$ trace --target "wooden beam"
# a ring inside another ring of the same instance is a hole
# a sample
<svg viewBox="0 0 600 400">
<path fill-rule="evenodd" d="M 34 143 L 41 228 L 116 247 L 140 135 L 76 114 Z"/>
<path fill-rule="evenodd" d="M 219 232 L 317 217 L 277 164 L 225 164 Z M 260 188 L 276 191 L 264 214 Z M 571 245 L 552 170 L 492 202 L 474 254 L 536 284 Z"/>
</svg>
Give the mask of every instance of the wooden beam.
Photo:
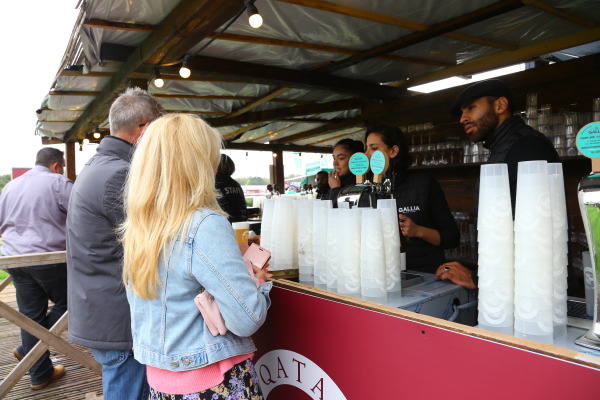
<svg viewBox="0 0 600 400">
<path fill-rule="evenodd" d="M 351 98 L 322 103 L 316 103 L 262 111 L 245 114 L 237 117 L 213 118 L 206 120 L 210 125 L 214 127 L 237 125 L 257 122 L 277 120 L 304 115 L 308 115 L 345 110 L 358 109 L 370 103 L 361 99 Z"/>
<path fill-rule="evenodd" d="M 518 49 L 518 50 L 472 60 L 453 67 L 412 78 L 407 81 L 401 81 L 389 84 L 393 86 L 402 87 L 416 86 L 422 84 L 455 76 L 468 75 L 525 61 L 541 55 L 574 47 L 600 40 L 600 28 L 594 28 L 588 30 L 551 40 Z"/>
<path fill-rule="evenodd" d="M 278 67 L 259 65 L 245 62 L 208 57 L 196 56 L 191 61 L 192 76 L 204 76 L 239 80 L 251 83 L 314 90 L 324 90 L 375 99 L 387 99 L 400 98 L 407 95 L 406 91 L 393 90 L 389 87 L 361 80 L 345 78 L 326 74 L 320 71 L 301 71 Z"/>
<path fill-rule="evenodd" d="M 327 146 L 316 146 L 300 145 L 288 144 L 284 145 L 278 144 L 244 143 L 240 143 L 226 142 L 226 149 L 252 151 L 275 151 L 277 150 L 293 152 L 318 153 L 331 153 L 331 147 Z"/>
<path fill-rule="evenodd" d="M 312 8 L 362 19 L 404 28 L 419 32 L 429 29 L 429 26 L 385 15 L 370 12 L 337 4 L 329 3 L 324 1 L 312 0 L 278 0 L 278 1 Z M 442 35 L 454 39 L 478 44 L 490 47 L 494 47 L 506 50 L 511 50 L 516 46 L 470 36 L 454 32 L 449 32 Z"/>
<path fill-rule="evenodd" d="M 292 123 L 276 131 L 271 131 L 267 133 L 267 134 L 260 137 L 255 138 L 248 141 L 246 142 L 255 142 L 266 137 L 273 136 L 275 136 L 281 132 L 293 127 L 299 124 L 299 122 L 295 122 L 297 123 Z"/>
<path fill-rule="evenodd" d="M 280 88 L 280 87 L 272 90 L 268 93 L 256 100 L 246 105 L 239 108 L 233 112 L 228 115 L 228 118 L 236 117 L 245 113 L 252 109 L 253 109 L 273 99 L 290 90 L 289 88 Z"/>
<path fill-rule="evenodd" d="M 297 48 L 334 53 L 351 54 L 357 54 L 361 51 L 356 50 L 331 46 L 312 43 L 293 41 L 262 37 L 228 33 L 224 32 L 217 37 L 217 40 L 231 41 L 284 47 L 291 48 Z M 84 23 L 84 26 L 111 29 L 146 32 L 152 32 L 154 26 L 141 24 L 125 23 L 96 19 L 90 19 Z M 431 60 L 409 57 L 390 55 L 384 55 L 383 58 L 401 62 L 414 63 L 435 66 L 448 66 L 448 64 Z M 207 36 L 207 40 L 216 36 L 218 34 L 214 33 Z M 513 46 L 500 45 L 504 49 L 511 49 Z M 477 39 L 478 42 L 486 42 L 481 39 Z M 422 26 L 424 30 L 427 26 Z"/>
<path fill-rule="evenodd" d="M 125 23 L 105 20 L 95 18 L 91 18 L 88 20 L 84 21 L 83 26 L 90 27 L 100 28 L 105 29 L 110 29 L 131 31 L 142 32 L 152 32 L 155 27 L 154 25 L 146 24 Z"/>
<path fill-rule="evenodd" d="M 504 0 L 493 4 L 470 13 L 436 24 L 430 26 L 425 30 L 413 33 L 363 52 L 361 54 L 352 56 L 340 61 L 334 62 L 327 66 L 318 70 L 321 72 L 330 72 L 340 70 L 370 59 L 376 57 L 413 45 L 417 44 L 449 32 L 466 27 L 471 25 L 516 9 L 524 5 L 518 0 Z"/>
<path fill-rule="evenodd" d="M 154 97 L 163 98 L 172 98 L 179 99 L 183 98 L 190 99 L 196 99 L 201 100 L 205 99 L 210 100 L 223 100 L 246 101 L 255 101 L 261 98 L 260 97 L 246 96 L 230 96 L 208 95 L 193 95 L 171 94 L 153 94 Z M 278 99 L 276 98 L 269 101 L 290 104 L 314 104 L 310 101 L 291 99 Z"/>
<path fill-rule="evenodd" d="M 223 136 L 223 139 L 229 139 L 236 136 L 241 133 L 243 133 L 253 128 L 262 124 L 262 122 L 256 122 L 258 123 L 250 124 L 238 129 Z"/>
<path fill-rule="evenodd" d="M 344 129 L 365 124 L 365 118 L 361 116 L 350 118 L 343 121 L 335 123 L 328 124 L 312 129 L 285 137 L 271 141 L 271 142 L 275 144 L 292 143 L 295 141 L 315 136 L 322 135 L 328 133 L 335 132 Z"/>
<path fill-rule="evenodd" d="M 593 28 L 599 26 L 594 21 L 574 15 L 547 4 L 542 1 L 536 0 L 522 0 L 524 4 L 533 7 L 546 13 L 548 13 L 564 20 L 583 26 L 587 28 Z"/>
<path fill-rule="evenodd" d="M 357 50 L 332 46 L 303 42 L 293 41 L 236 34 L 222 33 L 217 40 L 222 40 L 248 43 L 265 45 L 278 46 L 289 48 L 297 48 L 315 51 L 319 51 L 331 53 L 349 54 L 351 55 L 360 54 L 361 51 Z M 380 58 L 401 62 L 428 65 L 438 67 L 448 66 L 450 64 L 436 61 L 413 57 L 409 57 L 393 55 L 384 55 Z"/>
<path fill-rule="evenodd" d="M 234 16 L 243 6 L 243 0 L 222 0 L 218 2 L 207 0 L 182 0 L 163 20 L 136 49 L 128 58 L 121 68 L 115 74 L 74 125 L 65 135 L 64 140 L 68 141 L 74 138 L 79 138 L 83 136 L 90 122 L 96 120 L 105 120 L 111 103 L 115 96 L 125 88 L 126 84 L 132 73 L 145 63 L 155 65 L 175 61 L 207 35 L 213 32 Z"/>
<path fill-rule="evenodd" d="M 309 143 L 308 145 L 314 145 L 329 141 L 336 139 L 341 138 L 352 135 L 359 132 L 363 131 L 364 129 L 361 128 L 361 129 L 356 130 L 351 132 L 345 133 L 338 135 L 326 138 L 327 139 L 321 139 L 321 140 Z"/>
<path fill-rule="evenodd" d="M 66 251 L 58 251 L 56 252 L 49 252 L 36 254 L 32 254 L 13 256 L 8 256 L 0 257 L 0 269 L 15 268 L 36 265 L 46 265 L 66 262 Z"/>
</svg>

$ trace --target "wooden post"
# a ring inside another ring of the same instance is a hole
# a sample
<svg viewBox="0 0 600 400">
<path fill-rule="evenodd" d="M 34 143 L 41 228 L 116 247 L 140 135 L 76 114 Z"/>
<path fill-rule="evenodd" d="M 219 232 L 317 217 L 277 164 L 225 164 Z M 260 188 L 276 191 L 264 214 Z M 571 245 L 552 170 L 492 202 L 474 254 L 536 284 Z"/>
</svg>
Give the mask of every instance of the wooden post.
<svg viewBox="0 0 600 400">
<path fill-rule="evenodd" d="M 279 186 L 279 191 L 282 195 L 285 193 L 284 178 L 283 153 L 282 148 L 278 148 L 273 150 L 273 154 L 277 156 L 274 158 L 273 163 L 274 169 L 273 167 L 274 183 Z"/>
<path fill-rule="evenodd" d="M 66 162 L 67 174 L 67 178 L 68 178 L 74 181 L 76 178 L 76 170 L 75 147 L 75 142 L 69 142 L 65 144 Z"/>
</svg>

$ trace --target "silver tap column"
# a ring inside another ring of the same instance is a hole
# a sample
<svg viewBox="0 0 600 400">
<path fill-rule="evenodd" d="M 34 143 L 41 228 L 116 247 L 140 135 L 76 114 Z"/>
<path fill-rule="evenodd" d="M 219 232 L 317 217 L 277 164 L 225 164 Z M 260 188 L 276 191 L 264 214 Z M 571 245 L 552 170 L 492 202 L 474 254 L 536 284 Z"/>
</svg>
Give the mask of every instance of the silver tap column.
<svg viewBox="0 0 600 400">
<path fill-rule="evenodd" d="M 585 229 L 588 244 L 592 260 L 592 265 L 594 284 L 594 311 L 593 326 L 587 333 L 576 340 L 575 343 L 585 347 L 600 350 L 600 321 L 598 311 L 600 276 L 599 270 L 600 266 L 600 172 L 593 172 L 588 176 L 583 178 L 579 184 L 578 193 L 578 198 Z"/>
</svg>

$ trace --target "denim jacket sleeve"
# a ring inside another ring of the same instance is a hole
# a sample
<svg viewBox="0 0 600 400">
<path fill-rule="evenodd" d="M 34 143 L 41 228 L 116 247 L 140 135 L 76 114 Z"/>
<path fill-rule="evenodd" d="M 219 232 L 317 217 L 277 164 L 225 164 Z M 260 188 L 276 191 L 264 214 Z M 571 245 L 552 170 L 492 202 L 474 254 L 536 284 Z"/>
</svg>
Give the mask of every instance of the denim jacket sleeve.
<svg viewBox="0 0 600 400">
<path fill-rule="evenodd" d="M 237 336 L 248 337 L 258 330 L 265 320 L 270 301 L 268 295 L 273 283 L 268 282 L 263 284 L 257 289 L 247 270 L 234 235 L 233 229 L 226 218 L 220 215 L 211 213 L 203 219 L 193 239 L 193 254 L 191 259 L 190 272 L 197 281 L 215 298 L 228 329 Z"/>
</svg>

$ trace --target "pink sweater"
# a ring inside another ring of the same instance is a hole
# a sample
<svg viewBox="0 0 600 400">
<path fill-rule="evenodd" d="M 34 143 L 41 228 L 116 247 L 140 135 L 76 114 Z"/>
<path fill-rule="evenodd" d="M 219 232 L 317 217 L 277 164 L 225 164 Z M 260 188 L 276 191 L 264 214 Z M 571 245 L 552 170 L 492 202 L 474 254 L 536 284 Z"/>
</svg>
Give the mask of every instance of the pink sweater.
<svg viewBox="0 0 600 400">
<path fill-rule="evenodd" d="M 232 357 L 197 369 L 187 371 L 175 372 L 148 366 L 146 366 L 148 384 L 156 391 L 169 394 L 187 394 L 196 393 L 216 386 L 223 382 L 225 373 L 230 370 L 233 366 L 247 359 L 252 359 L 254 353 L 250 353 Z"/>
</svg>

